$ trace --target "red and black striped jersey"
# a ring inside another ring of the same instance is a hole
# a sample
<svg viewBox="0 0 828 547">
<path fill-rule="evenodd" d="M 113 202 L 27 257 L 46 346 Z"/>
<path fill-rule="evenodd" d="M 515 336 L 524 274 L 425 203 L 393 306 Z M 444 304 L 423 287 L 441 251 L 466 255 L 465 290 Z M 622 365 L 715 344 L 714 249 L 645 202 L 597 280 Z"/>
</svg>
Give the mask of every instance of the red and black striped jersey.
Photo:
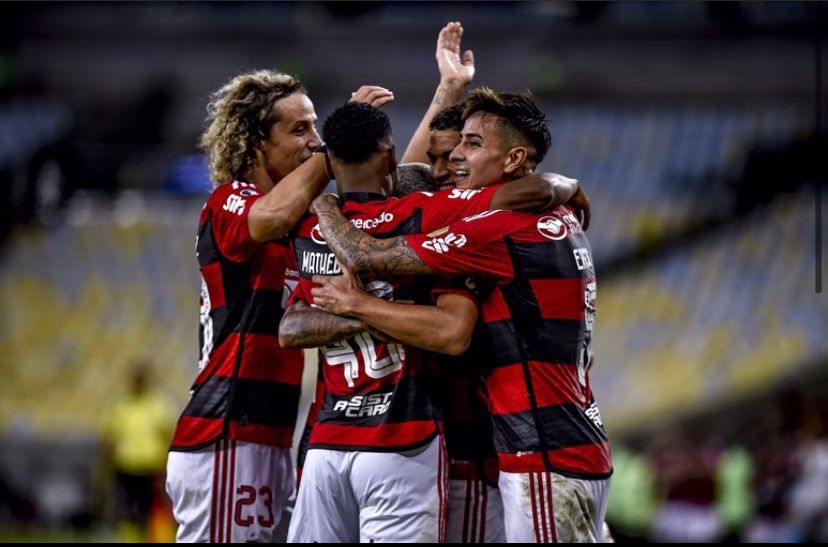
<svg viewBox="0 0 828 547">
<path fill-rule="evenodd" d="M 304 352 L 296 349 L 282 349 L 278 341 L 278 328 L 283 312 L 283 297 L 287 269 L 295 268 L 288 237 L 260 244 L 252 240 L 248 227 L 248 214 L 253 203 L 263 195 L 253 184 L 237 181 L 216 188 L 208 199 L 201 213 L 196 243 L 196 254 L 202 278 L 200 324 L 200 371 L 191 389 L 191 397 L 180 418 L 172 441 L 171 450 L 191 450 L 205 446 L 221 438 L 285 447 L 291 446 L 298 409 Z"/>
<path fill-rule="evenodd" d="M 490 211 L 464 219 L 436 232 L 406 236 L 407 242 L 436 274 L 449 277 L 464 274 L 484 276 L 496 281 L 496 285 L 482 303 L 482 336 L 476 337 L 476 352 L 485 359 L 485 377 L 491 403 L 495 445 L 502 471 L 525 472 L 548 470 L 580 478 L 604 478 L 612 473 L 610 445 L 591 391 L 587 372 L 595 313 L 596 280 L 589 243 L 571 209 L 562 205 L 549 214 L 527 214 L 504 211 Z"/>
<path fill-rule="evenodd" d="M 309 447 L 347 450 L 384 451 L 400 451 L 420 446 L 431 440 L 439 428 L 438 412 L 434 405 L 433 366 L 430 355 L 416 348 L 378 340 L 367 331 L 321 349 L 320 362 L 325 382 L 324 400 L 310 435 Z M 464 214 L 486 210 L 497 188 L 477 192 L 449 190 L 436 193 L 417 193 L 401 198 L 386 198 L 380 194 L 350 193 L 342 195 L 343 212 L 353 225 L 377 237 L 383 238 L 433 229 L 462 218 Z M 309 215 L 299 223 L 293 238 L 300 281 L 292 298 L 312 303 L 312 275 L 337 275 L 341 272 L 333 254 L 324 242 L 315 216 Z M 376 280 L 366 285 L 366 290 L 387 299 L 429 303 L 434 279 L 421 276 L 397 276 L 384 280 Z"/>
<path fill-rule="evenodd" d="M 498 463 L 493 441 L 490 406 L 488 395 L 482 376 L 481 364 L 486 360 L 474 350 L 481 346 L 473 340 L 483 334 L 478 324 L 467 352 L 457 356 L 439 354 L 435 355 L 440 381 L 437 389 L 442 411 L 444 440 L 449 461 L 449 478 L 456 480 L 483 480 L 496 487 L 498 478 Z M 433 299 L 447 292 L 468 295 L 477 303 L 480 298 L 477 281 L 471 277 L 458 278 L 455 285 L 442 286 L 433 292 Z M 457 287 L 463 287 L 464 291 L 458 292 Z"/>
</svg>

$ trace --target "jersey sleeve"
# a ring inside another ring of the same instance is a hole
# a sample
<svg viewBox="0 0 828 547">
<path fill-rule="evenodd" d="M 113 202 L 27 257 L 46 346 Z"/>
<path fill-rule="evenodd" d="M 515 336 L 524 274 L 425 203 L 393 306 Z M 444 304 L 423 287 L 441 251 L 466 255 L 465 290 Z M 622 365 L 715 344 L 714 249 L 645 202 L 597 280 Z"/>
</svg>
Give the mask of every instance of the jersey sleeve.
<svg viewBox="0 0 828 547">
<path fill-rule="evenodd" d="M 211 199 L 213 230 L 213 237 L 218 248 L 225 257 L 232 261 L 241 263 L 247 261 L 260 246 L 252 239 L 248 226 L 248 217 L 251 206 L 263 196 L 253 184 L 235 181 L 227 184 L 215 190 Z"/>
<path fill-rule="evenodd" d="M 514 213 L 506 211 L 492 211 L 466 218 L 429 234 L 416 234 L 404 236 L 407 243 L 423 262 L 435 273 L 443 277 L 455 277 L 461 275 L 477 275 L 504 280 L 511 279 L 513 273 L 511 260 L 503 238 L 510 232 L 514 224 Z"/>
<path fill-rule="evenodd" d="M 480 213 L 489 209 L 493 197 L 501 185 L 499 184 L 480 189 L 467 189 L 451 188 L 433 194 L 423 193 L 417 194 L 422 203 L 423 216 L 422 221 L 422 232 L 427 233 L 449 225 L 462 219 Z"/>
<path fill-rule="evenodd" d="M 302 301 L 310 305 L 313 301 L 311 290 L 315 284 L 309 279 L 299 277 L 297 282 L 287 301 L 287 307 L 289 307 L 298 301 Z"/>
</svg>

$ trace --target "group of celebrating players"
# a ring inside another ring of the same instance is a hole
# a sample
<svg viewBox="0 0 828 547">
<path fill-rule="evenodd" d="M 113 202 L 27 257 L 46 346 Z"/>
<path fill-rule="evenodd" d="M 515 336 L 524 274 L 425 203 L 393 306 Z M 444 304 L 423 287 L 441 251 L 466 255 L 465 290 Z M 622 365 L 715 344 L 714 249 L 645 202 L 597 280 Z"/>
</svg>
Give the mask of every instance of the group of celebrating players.
<svg viewBox="0 0 828 547">
<path fill-rule="evenodd" d="M 472 52 L 461 53 L 462 25 L 451 21 L 439 33 L 436 55 L 441 78 L 432 102 L 398 166 L 390 121 L 380 107 L 395 98 L 386 88 L 364 85 L 324 121 L 320 140 L 313 105 L 297 78 L 263 70 L 237 76 L 213 95 L 202 145 L 209 154 L 214 189 L 201 212 L 195 249 L 202 277 L 199 373 L 177 427 L 168 458 L 167 485 L 181 542 L 278 541 L 284 529 L 289 542 L 594 542 L 604 539 L 603 524 L 612 467 L 609 442 L 589 385 L 597 285 L 586 234 L 590 204 L 577 181 L 552 173 L 533 173 L 551 145 L 547 121 L 530 94 L 477 89 L 460 102 L 475 73 Z M 319 378 L 300 453 L 298 481 L 289 452 L 297 419 L 304 348 L 319 348 Z M 338 195 L 320 193 L 332 178 Z"/>
</svg>

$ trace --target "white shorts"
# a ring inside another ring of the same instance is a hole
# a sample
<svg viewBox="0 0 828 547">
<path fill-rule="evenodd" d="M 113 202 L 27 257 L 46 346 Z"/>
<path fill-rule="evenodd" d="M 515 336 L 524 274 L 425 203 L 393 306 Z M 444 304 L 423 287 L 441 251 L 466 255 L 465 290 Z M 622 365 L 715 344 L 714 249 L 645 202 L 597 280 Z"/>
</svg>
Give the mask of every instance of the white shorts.
<svg viewBox="0 0 828 547">
<path fill-rule="evenodd" d="M 506 536 L 508 543 L 600 543 L 608 496 L 610 480 L 584 480 L 571 478 L 552 472 L 511 473 L 500 470 L 499 484 L 503 501 Z"/>
<path fill-rule="evenodd" d="M 446 491 L 447 464 L 442 439 L 438 436 L 424 447 L 402 453 L 363 452 L 316 449 L 309 449 L 303 468 L 302 479 L 288 533 L 288 542 L 317 542 L 321 543 L 344 542 L 439 542 L 445 535 Z"/>
<path fill-rule="evenodd" d="M 172 501 L 174 516 L 179 525 L 176 542 L 273 542 L 287 502 L 294 489 L 294 473 L 288 448 L 233 441 L 219 441 L 212 447 L 192 452 L 171 451 L 168 456 L 166 490 Z"/>
<path fill-rule="evenodd" d="M 474 479 L 449 479 L 449 502 L 446 543 L 505 543 L 505 532 L 503 516 L 503 507 L 499 488 L 488 485 L 484 480 Z"/>
</svg>

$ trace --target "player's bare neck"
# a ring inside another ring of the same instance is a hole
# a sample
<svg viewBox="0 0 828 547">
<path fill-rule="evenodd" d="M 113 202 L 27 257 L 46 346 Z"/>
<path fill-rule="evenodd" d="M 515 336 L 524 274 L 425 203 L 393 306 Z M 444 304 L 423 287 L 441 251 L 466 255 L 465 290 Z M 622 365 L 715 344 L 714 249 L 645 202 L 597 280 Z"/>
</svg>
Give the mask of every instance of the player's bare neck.
<svg viewBox="0 0 828 547">
<path fill-rule="evenodd" d="M 338 193 L 361 192 L 386 194 L 387 182 L 386 177 L 377 173 L 375 169 L 369 170 L 356 166 L 349 166 L 345 167 L 337 166 L 335 170 L 337 189 Z"/>
<path fill-rule="evenodd" d="M 279 181 L 273 181 L 266 169 L 257 162 L 250 170 L 245 178 L 254 184 L 260 192 L 265 193 L 269 192 L 275 185 Z"/>
</svg>

